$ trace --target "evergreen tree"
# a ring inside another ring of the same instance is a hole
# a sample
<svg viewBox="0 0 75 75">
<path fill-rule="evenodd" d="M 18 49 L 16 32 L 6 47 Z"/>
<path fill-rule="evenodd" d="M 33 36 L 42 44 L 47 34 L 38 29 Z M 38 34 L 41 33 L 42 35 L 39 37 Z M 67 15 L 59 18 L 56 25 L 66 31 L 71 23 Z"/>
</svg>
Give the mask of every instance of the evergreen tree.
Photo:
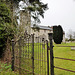
<svg viewBox="0 0 75 75">
<path fill-rule="evenodd" d="M 1 2 L 0 3 L 0 57 L 2 57 L 2 55 L 6 47 L 6 44 L 7 38 L 10 34 L 8 30 L 8 29 L 11 30 L 8 28 L 11 22 L 10 15 L 10 11 L 7 7 L 5 3 Z"/>
<path fill-rule="evenodd" d="M 61 26 L 59 25 L 57 26 L 53 26 L 53 38 L 55 43 L 57 44 L 61 44 L 61 43 L 63 39 L 63 30 Z"/>
</svg>

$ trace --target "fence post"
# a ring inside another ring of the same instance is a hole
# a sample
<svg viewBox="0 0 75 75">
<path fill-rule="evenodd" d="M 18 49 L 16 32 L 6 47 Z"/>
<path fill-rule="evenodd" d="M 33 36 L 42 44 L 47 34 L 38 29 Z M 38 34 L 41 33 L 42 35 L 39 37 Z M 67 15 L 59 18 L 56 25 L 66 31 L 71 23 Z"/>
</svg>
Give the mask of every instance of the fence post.
<svg viewBox="0 0 75 75">
<path fill-rule="evenodd" d="M 48 33 L 49 37 L 50 45 L 50 71 L 51 75 L 54 75 L 54 63 L 53 50 L 53 42 L 52 41 L 53 37 L 53 33 Z"/>
<path fill-rule="evenodd" d="M 48 43 L 48 39 L 47 41 L 47 75 L 49 75 L 49 56 L 48 52 L 49 48 Z"/>
<path fill-rule="evenodd" d="M 19 46 L 19 75 L 21 75 L 21 50 L 22 52 L 21 47 L 21 43 L 22 39 L 21 36 L 18 42 Z"/>
<path fill-rule="evenodd" d="M 13 72 L 14 70 L 14 48 L 15 44 L 14 43 L 14 39 L 12 39 L 12 65 L 11 68 Z"/>
<path fill-rule="evenodd" d="M 33 75 L 34 75 L 34 34 L 32 34 L 32 66 L 33 70 L 32 71 Z"/>
</svg>

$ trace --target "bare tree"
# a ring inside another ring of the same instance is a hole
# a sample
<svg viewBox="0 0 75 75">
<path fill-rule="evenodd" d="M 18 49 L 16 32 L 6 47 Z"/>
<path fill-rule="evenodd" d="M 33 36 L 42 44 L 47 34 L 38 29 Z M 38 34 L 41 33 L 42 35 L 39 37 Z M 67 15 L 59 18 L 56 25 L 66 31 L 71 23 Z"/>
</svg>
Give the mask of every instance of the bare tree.
<svg viewBox="0 0 75 75">
<path fill-rule="evenodd" d="M 75 31 L 73 31 L 70 29 L 67 34 L 68 37 L 70 41 L 74 41 L 75 39 Z"/>
<path fill-rule="evenodd" d="M 67 34 L 68 38 L 71 39 L 73 38 L 73 32 L 70 28 Z"/>
<path fill-rule="evenodd" d="M 73 39 L 75 39 L 75 30 L 73 33 Z"/>
</svg>

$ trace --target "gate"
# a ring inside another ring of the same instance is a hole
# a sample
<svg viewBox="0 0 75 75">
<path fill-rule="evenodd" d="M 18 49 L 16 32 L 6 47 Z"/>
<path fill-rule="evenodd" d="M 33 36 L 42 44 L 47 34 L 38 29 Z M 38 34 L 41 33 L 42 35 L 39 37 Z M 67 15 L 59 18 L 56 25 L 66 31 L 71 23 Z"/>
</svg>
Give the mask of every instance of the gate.
<svg viewBox="0 0 75 75">
<path fill-rule="evenodd" d="M 48 75 L 48 62 L 47 57 L 48 59 L 47 51 L 48 53 L 47 47 L 48 41 L 43 38 L 37 37 L 34 36 L 34 69 L 35 75 Z"/>
<path fill-rule="evenodd" d="M 34 34 L 30 35 L 28 35 L 21 37 L 20 38 L 20 39 L 16 41 L 12 40 L 12 70 L 18 72 L 19 74 L 20 75 L 49 75 L 49 59 L 48 48 L 49 50 L 48 45 L 48 41 L 43 38 L 37 37 L 36 38 Z"/>
</svg>

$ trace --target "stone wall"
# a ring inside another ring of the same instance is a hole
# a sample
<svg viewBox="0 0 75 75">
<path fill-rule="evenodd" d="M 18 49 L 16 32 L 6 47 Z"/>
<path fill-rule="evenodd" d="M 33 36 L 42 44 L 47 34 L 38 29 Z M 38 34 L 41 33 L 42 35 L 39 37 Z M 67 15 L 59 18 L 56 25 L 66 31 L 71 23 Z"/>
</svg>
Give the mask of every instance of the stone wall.
<svg viewBox="0 0 75 75">
<path fill-rule="evenodd" d="M 48 40 L 48 33 L 52 33 L 53 31 L 48 30 L 44 29 L 40 29 L 39 31 L 34 31 L 32 28 L 31 31 L 32 35 L 34 33 L 36 38 L 37 37 L 38 37 L 42 39 L 44 38 L 44 40 Z M 37 41 L 37 40 L 36 39 L 36 41 Z"/>
</svg>

